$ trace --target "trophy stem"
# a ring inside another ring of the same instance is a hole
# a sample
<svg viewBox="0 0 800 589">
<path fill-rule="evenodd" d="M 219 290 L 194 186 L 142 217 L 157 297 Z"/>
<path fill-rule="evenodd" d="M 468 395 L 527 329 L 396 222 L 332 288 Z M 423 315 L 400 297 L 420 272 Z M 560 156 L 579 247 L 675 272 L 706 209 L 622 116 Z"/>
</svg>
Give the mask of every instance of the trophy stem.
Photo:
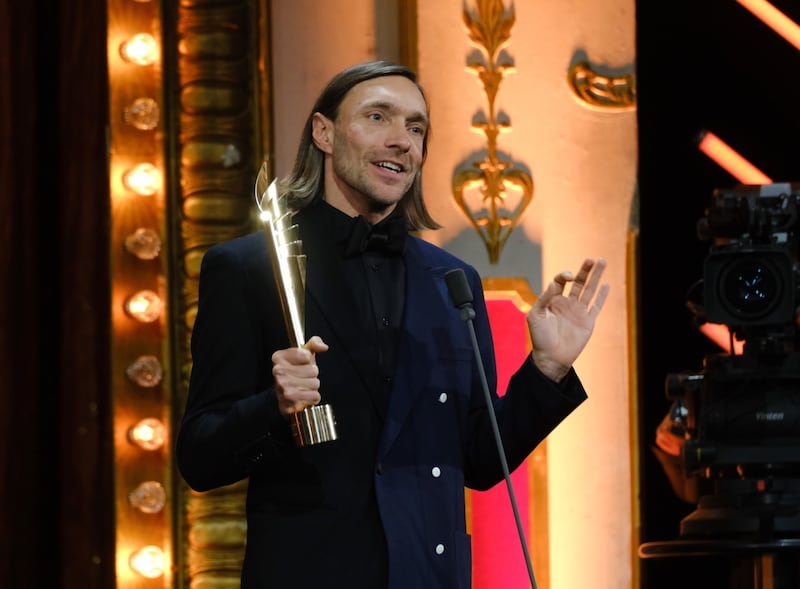
<svg viewBox="0 0 800 589">
<path fill-rule="evenodd" d="M 337 439 L 334 415 L 330 405 L 316 405 L 308 407 L 302 411 L 294 414 L 292 422 L 292 431 L 296 444 L 301 447 L 312 445 Z"/>
<path fill-rule="evenodd" d="M 305 277 L 306 266 L 298 226 L 292 223 L 291 213 L 285 199 L 278 194 L 275 179 L 263 190 L 269 175 L 265 162 L 256 181 L 256 201 L 260 210 L 273 272 L 280 298 L 281 305 L 289 339 L 291 345 L 302 347 L 305 341 L 304 331 Z M 291 422 L 294 440 L 298 446 L 306 446 L 337 439 L 334 416 L 331 407 L 327 405 L 315 405 L 295 414 Z"/>
</svg>

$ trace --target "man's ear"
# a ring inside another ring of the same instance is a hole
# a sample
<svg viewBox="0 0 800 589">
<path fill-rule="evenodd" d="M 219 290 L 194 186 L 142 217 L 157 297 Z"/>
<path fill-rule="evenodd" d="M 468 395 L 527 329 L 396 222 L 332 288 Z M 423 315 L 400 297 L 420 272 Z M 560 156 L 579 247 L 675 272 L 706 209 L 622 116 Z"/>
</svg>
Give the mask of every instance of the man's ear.
<svg viewBox="0 0 800 589">
<path fill-rule="evenodd" d="M 314 143 L 318 149 L 327 154 L 331 154 L 333 149 L 333 134 L 334 136 L 333 122 L 319 112 L 314 112 L 312 119 L 312 136 Z"/>
</svg>

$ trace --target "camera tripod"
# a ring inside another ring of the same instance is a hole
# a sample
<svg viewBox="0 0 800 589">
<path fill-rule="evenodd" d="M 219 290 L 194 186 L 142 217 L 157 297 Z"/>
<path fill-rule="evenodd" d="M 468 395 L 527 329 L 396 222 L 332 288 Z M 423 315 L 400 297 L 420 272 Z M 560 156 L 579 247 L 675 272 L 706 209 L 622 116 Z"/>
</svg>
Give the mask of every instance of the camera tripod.
<svg viewBox="0 0 800 589">
<path fill-rule="evenodd" d="M 797 589 L 800 585 L 800 509 L 798 505 L 800 483 L 795 479 L 780 479 L 769 481 L 747 479 L 717 481 L 716 493 L 701 497 L 697 509 L 681 521 L 681 535 L 678 540 L 646 543 L 639 547 L 639 556 L 643 559 L 705 559 L 704 563 L 688 567 L 691 572 L 712 561 L 728 572 L 719 572 L 703 585 L 703 589 Z"/>
<path fill-rule="evenodd" d="M 643 559 L 706 559 L 713 558 L 718 565 L 720 561 L 728 567 L 727 579 L 724 573 L 720 573 L 719 584 L 705 585 L 705 589 L 797 589 L 800 585 L 800 538 L 759 542 L 744 542 L 733 540 L 679 540 L 647 543 L 640 546 L 638 555 Z M 688 569 L 692 571 L 703 564 L 694 563 Z"/>
</svg>

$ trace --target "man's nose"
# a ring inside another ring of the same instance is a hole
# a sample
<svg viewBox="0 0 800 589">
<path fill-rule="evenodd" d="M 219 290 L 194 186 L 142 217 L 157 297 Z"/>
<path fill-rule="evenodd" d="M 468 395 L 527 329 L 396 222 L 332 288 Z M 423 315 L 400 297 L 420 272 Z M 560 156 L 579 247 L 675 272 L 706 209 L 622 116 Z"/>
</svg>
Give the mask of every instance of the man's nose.
<svg viewBox="0 0 800 589">
<path fill-rule="evenodd" d="M 411 148 L 412 142 L 409 136 L 409 131 L 404 124 L 393 124 L 390 129 L 386 139 L 387 145 L 401 149 L 403 151 L 407 151 Z"/>
</svg>

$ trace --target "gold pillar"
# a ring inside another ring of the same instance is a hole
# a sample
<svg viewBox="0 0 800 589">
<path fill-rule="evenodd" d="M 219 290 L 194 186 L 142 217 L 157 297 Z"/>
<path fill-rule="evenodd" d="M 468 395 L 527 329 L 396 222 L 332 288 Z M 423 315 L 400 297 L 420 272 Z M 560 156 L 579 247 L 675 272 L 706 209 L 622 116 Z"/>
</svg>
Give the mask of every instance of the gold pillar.
<svg viewBox="0 0 800 589">
<path fill-rule="evenodd" d="M 191 367 L 190 341 L 196 310 L 200 263 L 205 252 L 211 245 L 254 231 L 258 225 L 251 188 L 258 170 L 271 151 L 270 113 L 268 1 L 240 0 L 221 2 L 182 0 L 165 15 L 165 62 L 165 83 L 169 116 L 167 138 L 172 268 L 170 287 L 173 316 L 175 391 L 173 402 L 176 429 L 184 407 Z M 175 486 L 176 586 L 208 589 L 238 587 L 246 535 L 245 504 L 246 482 L 202 494 L 192 492 L 178 476 Z"/>
</svg>

